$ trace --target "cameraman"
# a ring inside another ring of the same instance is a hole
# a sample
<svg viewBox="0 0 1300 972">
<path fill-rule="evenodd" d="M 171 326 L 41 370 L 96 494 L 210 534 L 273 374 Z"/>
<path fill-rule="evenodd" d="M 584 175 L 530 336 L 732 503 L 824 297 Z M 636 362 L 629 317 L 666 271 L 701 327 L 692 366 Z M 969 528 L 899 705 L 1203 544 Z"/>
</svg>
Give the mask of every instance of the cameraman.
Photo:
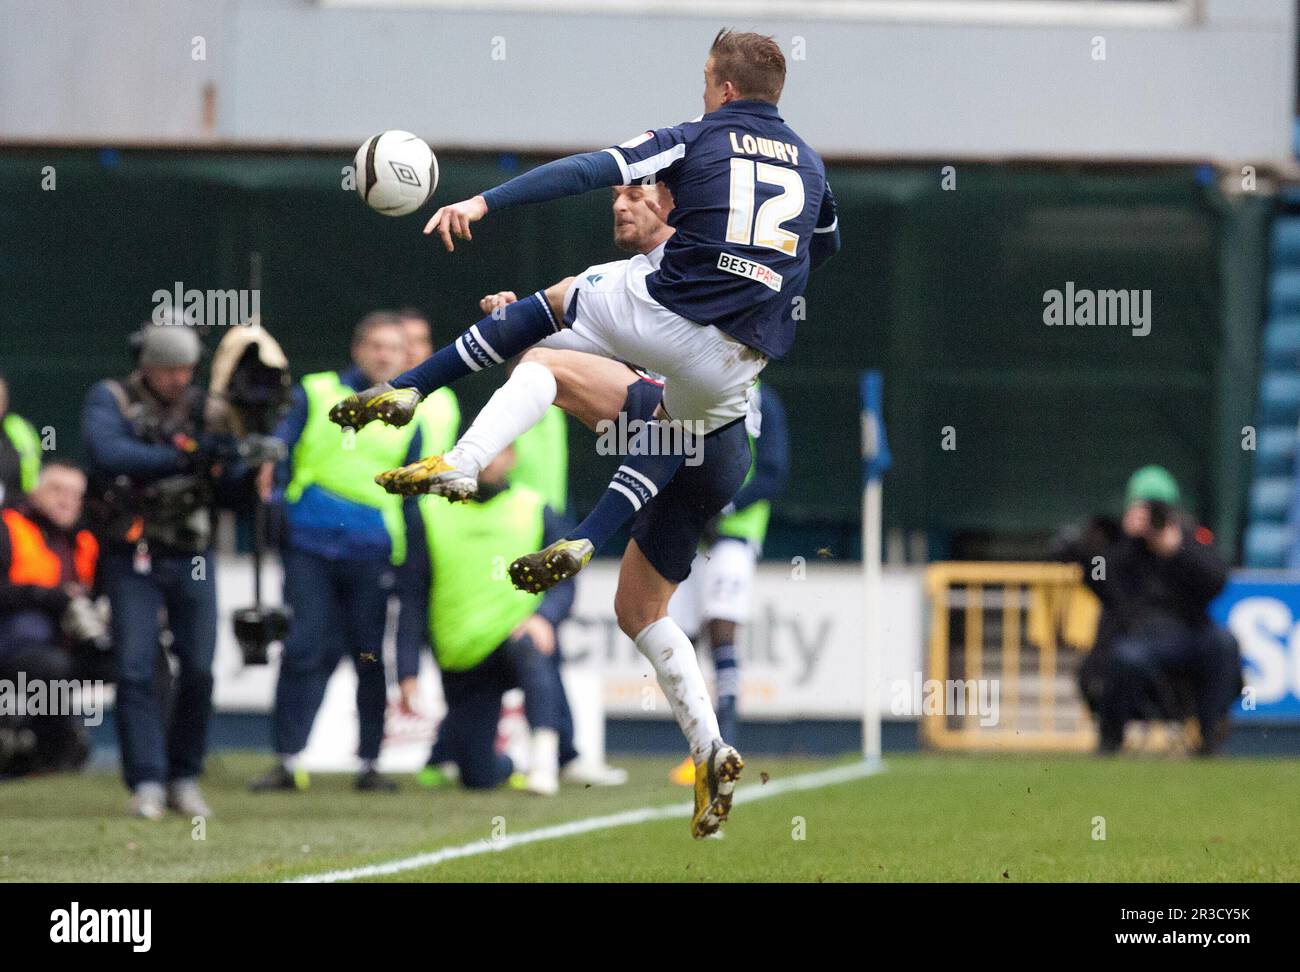
<svg viewBox="0 0 1300 972">
<path fill-rule="evenodd" d="M 117 723 L 125 783 L 132 792 L 132 813 L 152 821 L 162 818 L 166 805 L 188 816 L 210 816 L 210 810 L 199 789 L 211 712 L 217 616 L 211 513 L 218 492 L 245 472 L 235 460 L 235 442 L 224 430 L 222 406 L 192 381 L 203 348 L 192 328 L 178 323 L 145 324 L 132 339 L 137 367 L 125 380 L 101 380 L 87 394 L 82 415 L 82 436 L 91 462 L 90 508 L 103 551 L 102 574 L 112 613 L 112 639 L 118 656 Z M 160 632 L 159 611 L 165 608 L 172 653 L 180 664 L 170 721 L 165 714 L 154 679 Z"/>
<path fill-rule="evenodd" d="M 1122 747 L 1125 723 L 1131 719 L 1180 717 L 1188 707 L 1200 722 L 1202 755 L 1212 753 L 1224 735 L 1228 709 L 1241 688 L 1240 658 L 1234 636 L 1211 623 L 1206 608 L 1227 582 L 1227 566 L 1212 547 L 1213 535 L 1177 507 L 1181 497 L 1175 479 L 1161 466 L 1146 466 L 1132 474 L 1126 489 L 1126 510 L 1118 528 L 1099 520 L 1091 524 L 1087 535 L 1073 546 L 1072 557 L 1081 562 L 1085 581 L 1103 603 L 1096 644 L 1080 675 L 1085 693 L 1099 720 L 1101 753 L 1115 753 Z M 1189 697 L 1189 704 L 1179 702 L 1180 689 Z"/>
</svg>

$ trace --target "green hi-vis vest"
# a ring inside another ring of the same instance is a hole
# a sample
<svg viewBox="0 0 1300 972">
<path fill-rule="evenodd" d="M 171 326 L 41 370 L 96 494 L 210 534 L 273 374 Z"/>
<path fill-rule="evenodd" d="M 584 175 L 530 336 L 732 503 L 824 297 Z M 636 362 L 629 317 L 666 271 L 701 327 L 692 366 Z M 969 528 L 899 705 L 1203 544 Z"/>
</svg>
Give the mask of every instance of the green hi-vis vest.
<svg viewBox="0 0 1300 972">
<path fill-rule="evenodd" d="M 542 548 L 545 500 L 528 487 L 510 487 L 486 502 L 449 503 L 440 497 L 424 496 L 419 503 L 428 541 L 432 581 L 429 596 L 429 633 L 441 670 L 464 671 L 474 667 L 490 655 L 520 623 L 536 611 L 542 597 L 515 589 L 506 569 L 515 558 Z"/>
<path fill-rule="evenodd" d="M 421 434 L 421 449 L 424 456 L 443 453 L 451 449 L 457 441 L 460 422 L 460 411 L 457 397 L 450 387 L 444 387 L 437 390 L 424 399 L 417 408 L 416 418 Z"/>
<path fill-rule="evenodd" d="M 305 375 L 301 382 L 307 398 L 307 418 L 292 455 L 292 478 L 285 492 L 287 502 L 296 503 L 308 486 L 315 485 L 346 500 L 376 509 L 380 512 L 390 539 L 391 562 L 398 566 L 405 561 L 406 537 L 402 514 L 402 497 L 387 492 L 373 481 L 378 472 L 403 464 L 420 420 L 403 427 L 392 427 L 376 421 L 355 432 L 343 430 L 329 420 L 328 413 L 332 405 L 353 392 L 334 371 Z"/>
<path fill-rule="evenodd" d="M 527 486 L 540 494 L 554 511 L 562 514 L 567 508 L 568 464 L 567 420 L 564 411 L 552 405 L 545 414 L 542 420 L 517 439 L 514 444 L 516 461 L 510 476 L 511 483 Z"/>
<path fill-rule="evenodd" d="M 39 478 L 41 463 L 41 447 L 39 435 L 32 424 L 17 414 L 10 412 L 4 418 L 0 428 L 18 453 L 20 461 L 20 485 L 23 493 L 30 493 L 36 486 Z"/>
</svg>

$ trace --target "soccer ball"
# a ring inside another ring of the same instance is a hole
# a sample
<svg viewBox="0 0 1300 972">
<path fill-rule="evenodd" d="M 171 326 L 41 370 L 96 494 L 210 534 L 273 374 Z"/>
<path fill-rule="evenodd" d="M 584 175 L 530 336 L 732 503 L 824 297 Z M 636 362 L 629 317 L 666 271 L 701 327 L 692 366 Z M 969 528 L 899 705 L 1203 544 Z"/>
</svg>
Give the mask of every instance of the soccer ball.
<svg viewBox="0 0 1300 972">
<path fill-rule="evenodd" d="M 402 216 L 416 211 L 431 197 L 437 186 L 439 175 L 437 159 L 428 145 L 420 138 L 406 131 L 389 130 L 371 137 L 358 149 L 354 159 L 357 192 L 374 211 L 391 216 Z"/>
</svg>

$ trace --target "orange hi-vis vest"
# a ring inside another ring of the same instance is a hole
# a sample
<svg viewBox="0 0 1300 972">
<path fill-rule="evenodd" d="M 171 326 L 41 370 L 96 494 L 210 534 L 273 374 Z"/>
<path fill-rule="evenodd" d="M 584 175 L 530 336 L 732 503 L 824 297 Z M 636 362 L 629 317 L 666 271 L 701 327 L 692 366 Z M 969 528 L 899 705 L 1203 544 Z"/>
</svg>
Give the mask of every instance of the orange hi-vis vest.
<svg viewBox="0 0 1300 972">
<path fill-rule="evenodd" d="M 58 556 L 48 545 L 38 526 L 15 509 L 7 507 L 0 516 L 9 531 L 12 553 L 9 575 L 10 582 L 16 585 L 27 585 L 51 588 L 60 586 L 63 582 L 61 561 Z M 99 549 L 97 541 L 88 530 L 79 530 L 75 536 L 73 560 L 77 580 L 88 589 L 93 585 Z"/>
</svg>

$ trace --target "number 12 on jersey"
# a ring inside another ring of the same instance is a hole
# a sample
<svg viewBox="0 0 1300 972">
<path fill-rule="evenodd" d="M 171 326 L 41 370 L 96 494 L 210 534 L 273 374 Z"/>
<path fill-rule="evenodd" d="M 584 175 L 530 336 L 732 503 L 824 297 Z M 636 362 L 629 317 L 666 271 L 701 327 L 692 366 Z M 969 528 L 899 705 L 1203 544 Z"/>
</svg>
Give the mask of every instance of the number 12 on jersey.
<svg viewBox="0 0 1300 972">
<path fill-rule="evenodd" d="M 731 158 L 730 207 L 726 237 L 726 242 L 770 248 L 794 257 L 798 243 L 798 235 L 781 228 L 781 223 L 801 215 L 805 198 L 803 181 L 796 171 L 764 162 L 741 158 Z M 758 182 L 776 185 L 781 191 L 763 202 L 755 215 L 756 186 Z"/>
</svg>

